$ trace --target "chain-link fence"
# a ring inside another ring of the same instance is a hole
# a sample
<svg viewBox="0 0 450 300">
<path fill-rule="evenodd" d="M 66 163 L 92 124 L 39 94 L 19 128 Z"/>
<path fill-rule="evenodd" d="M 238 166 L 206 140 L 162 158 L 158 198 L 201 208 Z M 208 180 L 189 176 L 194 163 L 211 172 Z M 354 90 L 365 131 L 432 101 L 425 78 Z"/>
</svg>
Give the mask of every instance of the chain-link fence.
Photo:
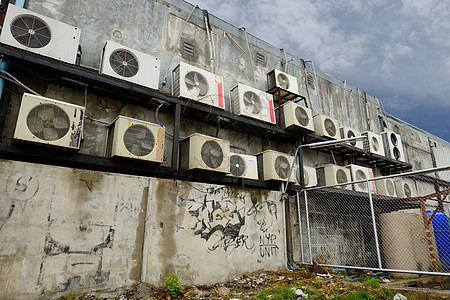
<svg viewBox="0 0 450 300">
<path fill-rule="evenodd" d="M 450 166 L 396 175 L 373 178 L 371 170 L 357 166 L 341 167 L 329 166 L 322 169 L 316 169 L 319 183 L 327 186 L 308 188 L 297 194 L 297 202 L 299 223 L 299 259 L 302 263 L 309 264 L 315 262 L 322 265 L 341 267 L 355 267 L 403 273 L 422 273 L 450 275 Z M 354 179 L 350 184 L 332 184 L 340 181 L 340 176 L 345 176 L 338 170 L 343 170 L 345 175 Z"/>
</svg>

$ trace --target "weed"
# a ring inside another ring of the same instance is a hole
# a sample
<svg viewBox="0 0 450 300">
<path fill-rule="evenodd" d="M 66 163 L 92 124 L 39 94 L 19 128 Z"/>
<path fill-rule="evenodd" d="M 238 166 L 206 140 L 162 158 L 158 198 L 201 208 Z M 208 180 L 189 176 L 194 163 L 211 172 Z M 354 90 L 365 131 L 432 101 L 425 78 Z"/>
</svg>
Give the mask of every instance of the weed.
<svg viewBox="0 0 450 300">
<path fill-rule="evenodd" d="M 322 281 L 319 279 L 315 279 L 314 282 L 314 286 L 317 290 L 318 289 L 322 288 Z"/>
<path fill-rule="evenodd" d="M 381 281 L 381 279 L 374 277 L 370 278 L 366 277 L 363 282 L 363 283 L 367 285 L 376 288 L 374 287 L 378 287 Z"/>
<path fill-rule="evenodd" d="M 179 295 L 183 292 L 184 289 L 177 275 L 173 273 L 171 277 L 168 277 L 164 279 L 165 285 L 164 283 L 165 291 L 168 292 L 169 292 L 172 297 L 175 297 Z"/>
<path fill-rule="evenodd" d="M 348 294 L 342 295 L 338 295 L 333 299 L 340 300 L 365 300 L 380 299 L 377 297 L 372 295 L 366 291 L 362 291 L 364 290 L 360 291 L 354 292 Z"/>
<path fill-rule="evenodd" d="M 277 299 L 281 300 L 286 299 L 297 299 L 297 295 L 292 288 L 288 287 L 276 287 L 278 288 L 274 288 L 266 289 L 258 293 L 257 298 L 258 299 Z"/>
</svg>

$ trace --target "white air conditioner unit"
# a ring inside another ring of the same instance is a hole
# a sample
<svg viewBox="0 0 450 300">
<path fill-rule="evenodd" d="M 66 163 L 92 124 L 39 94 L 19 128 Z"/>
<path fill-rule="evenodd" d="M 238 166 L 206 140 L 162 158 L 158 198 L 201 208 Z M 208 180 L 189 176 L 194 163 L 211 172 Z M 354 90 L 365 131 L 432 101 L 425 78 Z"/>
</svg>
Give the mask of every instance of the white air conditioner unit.
<svg viewBox="0 0 450 300">
<path fill-rule="evenodd" d="M 65 62 L 75 64 L 79 45 L 81 30 L 77 28 L 31 11 L 11 4 L 9 4 L 0 37 L 0 42 L 11 46 Z"/>
<path fill-rule="evenodd" d="M 181 140 L 180 141 L 180 168 L 185 170 L 198 169 L 208 170 L 225 173 L 230 173 L 230 142 L 225 140 L 195 133 Z"/>
<path fill-rule="evenodd" d="M 386 132 L 382 132 L 382 136 L 384 144 L 386 154 L 391 158 L 396 160 L 405 162 L 405 156 L 403 147 L 400 135 L 391 131 L 384 131 Z"/>
<path fill-rule="evenodd" d="M 79 149 L 82 135 L 84 119 L 85 108 L 83 107 L 35 95 L 24 93 L 20 108 L 14 135 L 14 139 L 73 149 Z"/>
<path fill-rule="evenodd" d="M 148 54 L 135 50 L 112 41 L 107 41 L 103 49 L 101 64 L 100 73 L 141 85 L 154 89 L 159 89 L 160 60 Z"/>
<path fill-rule="evenodd" d="M 364 150 L 374 154 L 379 154 L 377 155 L 383 156 L 385 155 L 383 143 L 381 136 L 372 132 L 368 131 L 362 133 L 362 135 L 366 136 L 367 138 L 368 139 L 364 139 Z"/>
<path fill-rule="evenodd" d="M 318 185 L 321 186 L 330 186 L 343 183 L 350 182 L 351 178 L 350 170 L 344 167 L 336 165 L 329 164 L 321 167 L 317 167 L 316 169 Z M 347 189 L 352 189 L 351 185 L 345 185 L 339 186 L 336 188 Z"/>
<path fill-rule="evenodd" d="M 316 114 L 313 118 L 314 122 L 314 126 L 315 132 L 318 135 L 332 138 L 333 139 L 339 139 L 340 137 L 339 124 L 337 120 L 329 117 L 322 114 Z"/>
<path fill-rule="evenodd" d="M 371 168 L 367 168 L 362 166 L 351 164 L 346 166 L 346 167 L 350 169 L 351 174 L 352 178 L 352 181 L 367 180 L 374 177 L 373 175 L 373 171 Z M 366 192 L 368 191 L 368 187 L 367 182 L 360 182 L 362 183 L 357 183 L 353 184 L 353 188 L 355 191 Z M 375 192 L 375 183 L 372 181 L 370 181 L 369 184 L 371 188 L 371 192 Z"/>
<path fill-rule="evenodd" d="M 282 118 L 281 123 L 284 128 L 290 130 L 304 131 L 313 132 L 314 130 L 314 123 L 312 115 L 311 109 L 300 105 L 291 101 L 289 101 L 282 105 Z"/>
<path fill-rule="evenodd" d="M 276 123 L 275 116 L 273 100 L 273 96 L 270 94 L 245 85 L 239 83 L 239 84 L 232 88 L 230 92 L 231 100 L 231 106 L 233 113 L 238 115 L 242 115 L 256 119 L 266 122 L 274 124 Z"/>
<path fill-rule="evenodd" d="M 258 173 L 257 158 L 256 156 L 233 153 L 230 153 L 230 173 L 228 176 L 258 180 Z"/>
<path fill-rule="evenodd" d="M 299 92 L 298 87 L 297 78 L 284 72 L 280 71 L 276 69 L 274 69 L 267 74 L 268 86 L 268 91 L 278 97 L 277 89 L 280 88 L 281 98 L 289 100 L 298 97 Z"/>
<path fill-rule="evenodd" d="M 172 92 L 174 96 L 186 98 L 210 105 L 218 108 L 225 109 L 224 96 L 223 79 L 222 77 L 201 69 L 182 62 L 180 62 L 178 66 L 172 72 L 173 79 L 172 88 Z"/>
<path fill-rule="evenodd" d="M 361 133 L 358 131 L 353 129 L 346 126 L 344 126 L 340 128 L 340 135 L 342 139 L 351 138 L 361 136 Z M 347 144 L 351 145 L 352 146 L 363 150 L 364 148 L 363 143 L 363 139 L 359 140 L 356 140 L 347 142 Z"/>
<path fill-rule="evenodd" d="M 109 129 L 108 135 L 107 152 L 107 156 L 116 157 L 123 157 L 142 160 L 159 163 L 163 162 L 165 131 L 164 126 L 123 116 L 119 116 L 114 122 Z"/>
<path fill-rule="evenodd" d="M 303 165 L 304 185 L 306 187 L 312 187 L 317 185 L 317 180 L 316 169 L 312 167 L 304 166 Z M 301 178 L 300 169 L 298 165 L 296 165 L 295 170 L 295 174 L 296 184 L 301 185 Z"/>
<path fill-rule="evenodd" d="M 417 195 L 417 191 L 416 191 L 413 183 L 405 180 L 399 179 L 395 179 L 394 182 L 396 191 L 399 198 L 407 198 L 416 197 Z"/>
<path fill-rule="evenodd" d="M 380 195 L 391 197 L 396 197 L 396 193 L 394 181 L 392 179 L 388 178 L 386 179 L 376 180 L 375 183 L 377 191 L 377 194 Z"/>
<path fill-rule="evenodd" d="M 271 180 L 285 181 L 289 178 L 289 182 L 295 183 L 295 174 L 290 174 L 294 158 L 292 155 L 287 154 L 272 150 L 266 150 L 256 155 L 258 159 L 258 168 L 259 178 L 266 181 Z"/>
</svg>

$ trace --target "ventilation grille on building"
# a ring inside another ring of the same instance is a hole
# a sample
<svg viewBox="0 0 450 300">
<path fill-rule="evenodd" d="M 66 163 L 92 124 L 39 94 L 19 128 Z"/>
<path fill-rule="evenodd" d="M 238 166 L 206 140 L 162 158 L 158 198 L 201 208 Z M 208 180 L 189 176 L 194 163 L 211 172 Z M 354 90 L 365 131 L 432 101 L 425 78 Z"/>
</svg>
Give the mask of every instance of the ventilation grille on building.
<svg viewBox="0 0 450 300">
<path fill-rule="evenodd" d="M 315 88 L 314 83 L 314 78 L 310 75 L 308 75 L 307 78 L 307 83 L 309 87 L 314 88 Z"/>
<path fill-rule="evenodd" d="M 256 54 L 256 61 L 258 64 L 265 65 L 265 55 L 258 52 Z"/>
<path fill-rule="evenodd" d="M 189 43 L 185 41 L 183 41 L 182 44 L 182 52 L 186 55 L 191 57 L 195 57 L 195 47 L 194 45 Z"/>
</svg>

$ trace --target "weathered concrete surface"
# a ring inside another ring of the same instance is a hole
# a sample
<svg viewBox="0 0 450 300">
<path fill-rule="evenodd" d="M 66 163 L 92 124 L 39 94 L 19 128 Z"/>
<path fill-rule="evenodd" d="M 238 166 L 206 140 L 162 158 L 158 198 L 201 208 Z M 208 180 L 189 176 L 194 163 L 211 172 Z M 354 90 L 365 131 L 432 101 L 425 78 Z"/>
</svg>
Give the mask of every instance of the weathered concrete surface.
<svg viewBox="0 0 450 300">
<path fill-rule="evenodd" d="M 229 279 L 234 275 L 243 272 L 250 272 L 262 269 L 278 269 L 284 266 L 285 259 L 284 206 L 280 199 L 280 192 L 259 191 L 219 186 L 168 180 L 159 180 L 154 182 L 148 221 L 144 254 L 148 258 L 143 267 L 143 281 L 158 285 L 162 283 L 164 278 L 174 273 L 178 274 L 182 282 L 189 284 L 208 284 Z"/>
<path fill-rule="evenodd" d="M 0 196 L 0 297 L 14 299 L 35 298 L 42 292 L 53 294 L 82 289 L 87 290 L 122 287 L 142 280 L 158 285 L 173 272 L 178 274 L 184 283 L 213 283 L 227 279 L 235 274 L 262 269 L 278 269 L 284 266 L 285 252 L 284 211 L 279 192 L 259 191 L 218 186 L 80 170 L 13 161 L 0 160 L 0 187 L 4 191 Z"/>
<path fill-rule="evenodd" d="M 96 172 L 2 160 L 0 166 L 0 242 L 0 299 L 11 299 L 36 298 L 41 291 L 52 292 L 61 292 L 80 289 L 89 289 L 112 288 L 131 284 L 140 280 L 142 246 L 144 231 L 146 206 L 150 179 Z"/>
</svg>

